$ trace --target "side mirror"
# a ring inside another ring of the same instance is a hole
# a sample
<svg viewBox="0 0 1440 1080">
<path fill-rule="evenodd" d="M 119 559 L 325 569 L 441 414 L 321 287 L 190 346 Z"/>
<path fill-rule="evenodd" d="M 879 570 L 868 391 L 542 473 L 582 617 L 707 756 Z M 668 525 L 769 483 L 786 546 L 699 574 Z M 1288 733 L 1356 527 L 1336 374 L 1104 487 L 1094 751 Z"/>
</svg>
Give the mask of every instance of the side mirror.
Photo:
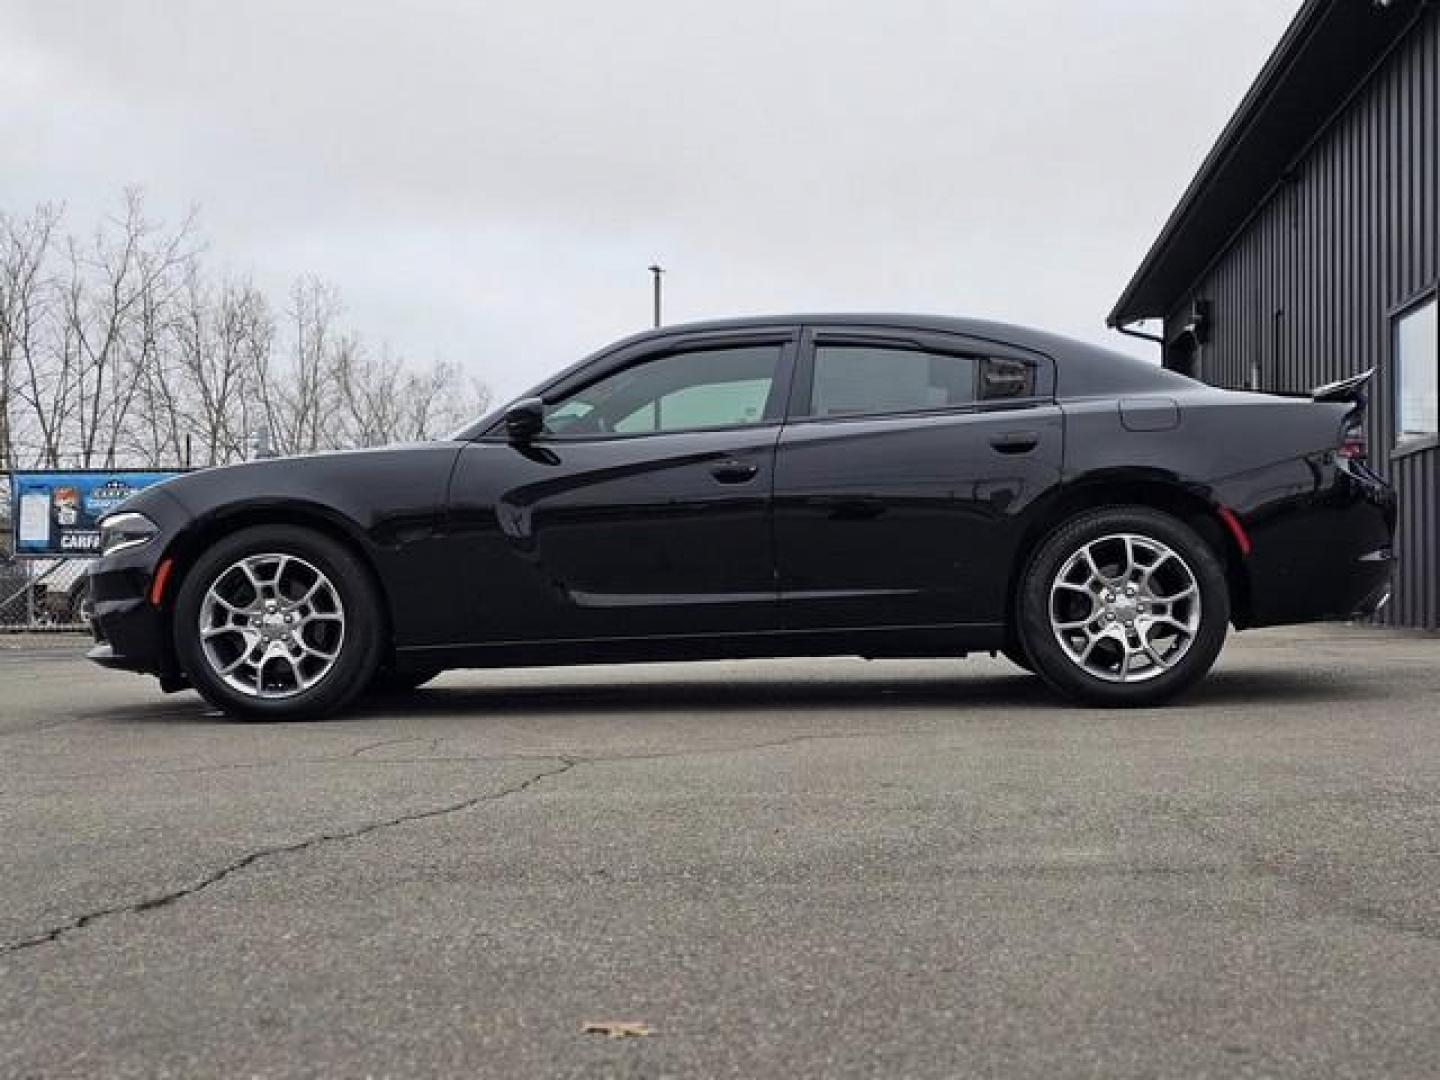
<svg viewBox="0 0 1440 1080">
<path fill-rule="evenodd" d="M 505 413 L 505 422 L 508 438 L 513 442 L 524 442 L 528 441 L 543 430 L 545 418 L 545 403 L 540 397 L 521 399 L 510 406 Z"/>
</svg>

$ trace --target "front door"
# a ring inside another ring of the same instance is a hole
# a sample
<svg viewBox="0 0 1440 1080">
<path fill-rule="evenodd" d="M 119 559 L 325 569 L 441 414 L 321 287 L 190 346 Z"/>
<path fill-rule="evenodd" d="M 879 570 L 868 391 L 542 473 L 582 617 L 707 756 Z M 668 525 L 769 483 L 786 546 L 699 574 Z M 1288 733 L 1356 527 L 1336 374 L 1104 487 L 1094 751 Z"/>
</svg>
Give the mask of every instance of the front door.
<svg viewBox="0 0 1440 1080">
<path fill-rule="evenodd" d="M 1018 541 L 1020 511 L 1059 479 L 1064 419 L 1052 399 L 1053 373 L 1047 358 L 988 342 L 917 332 L 839 327 L 808 331 L 802 347 L 791 416 L 777 447 L 775 487 L 775 532 L 783 627 L 796 630 L 998 624 L 1003 621 L 1011 557 Z"/>
<path fill-rule="evenodd" d="M 515 445 L 499 438 L 479 441 L 463 451 L 452 486 L 452 515 L 466 568 L 468 640 L 479 642 L 574 640 L 763 631 L 776 626 L 776 592 L 769 508 L 775 449 L 789 385 L 795 334 L 788 329 L 763 335 L 661 344 L 547 403 L 545 432 L 526 443 Z"/>
</svg>

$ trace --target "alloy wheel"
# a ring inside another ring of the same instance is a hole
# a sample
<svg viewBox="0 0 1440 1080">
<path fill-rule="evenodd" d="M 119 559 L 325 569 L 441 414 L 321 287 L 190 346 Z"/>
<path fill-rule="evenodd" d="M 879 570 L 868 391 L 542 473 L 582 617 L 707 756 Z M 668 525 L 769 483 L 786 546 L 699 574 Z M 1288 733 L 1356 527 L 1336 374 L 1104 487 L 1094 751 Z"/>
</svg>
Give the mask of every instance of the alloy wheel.
<svg viewBox="0 0 1440 1080">
<path fill-rule="evenodd" d="M 278 699 L 293 697 L 314 687 L 330 673 L 339 658 L 345 637 L 345 609 L 339 593 L 325 573 L 303 558 L 282 552 L 246 555 L 215 576 L 200 605 L 198 629 L 204 657 L 217 676 L 232 689 L 251 698 Z"/>
<path fill-rule="evenodd" d="M 1133 683 L 1156 678 L 1173 668 L 1193 646 L 1201 624 L 1201 601 L 1198 581 L 1192 568 L 1174 549 L 1148 536 L 1120 532 L 1087 542 L 1064 561 L 1052 584 L 1049 596 L 1049 618 L 1054 635 L 1069 660 L 1089 675 L 1108 682 Z"/>
</svg>

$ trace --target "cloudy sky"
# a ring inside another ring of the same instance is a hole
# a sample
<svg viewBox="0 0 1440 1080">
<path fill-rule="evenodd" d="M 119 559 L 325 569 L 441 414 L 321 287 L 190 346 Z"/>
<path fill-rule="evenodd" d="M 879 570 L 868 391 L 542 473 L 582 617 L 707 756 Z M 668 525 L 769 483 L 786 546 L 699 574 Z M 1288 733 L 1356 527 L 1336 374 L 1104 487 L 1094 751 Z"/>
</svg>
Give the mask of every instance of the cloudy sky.
<svg viewBox="0 0 1440 1080">
<path fill-rule="evenodd" d="M 315 272 L 340 285 L 353 326 L 418 360 L 457 360 L 507 397 L 600 344 L 649 323 L 649 263 L 666 265 L 667 321 L 766 311 L 868 309 L 972 314 L 1030 323 L 1147 353 L 1147 347 L 1104 330 L 1103 317 L 1299 4 L 1292 0 L 418 0 L 0 0 L 0 208 L 18 212 L 41 200 L 65 200 L 76 228 L 116 202 L 123 185 L 143 185 L 155 214 L 175 218 L 198 202 L 214 262 L 278 292 L 298 273 Z"/>
</svg>

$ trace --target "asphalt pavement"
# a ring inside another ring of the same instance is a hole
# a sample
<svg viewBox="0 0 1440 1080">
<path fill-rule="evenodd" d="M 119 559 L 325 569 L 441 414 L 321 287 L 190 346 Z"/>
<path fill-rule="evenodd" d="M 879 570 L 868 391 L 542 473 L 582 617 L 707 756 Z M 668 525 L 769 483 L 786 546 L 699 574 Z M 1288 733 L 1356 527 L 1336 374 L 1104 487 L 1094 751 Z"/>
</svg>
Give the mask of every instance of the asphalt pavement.
<svg viewBox="0 0 1440 1080">
<path fill-rule="evenodd" d="M 1064 706 L 1003 659 L 938 662 L 828 660 L 449 673 L 427 691 L 323 723 L 237 724 L 214 715 L 193 693 L 163 697 L 149 680 L 93 668 L 63 639 L 0 639 L 0 1077 L 959 1077 L 1434 1076 L 1440 1073 L 1440 638 L 1344 627 L 1239 634 L 1204 687 L 1173 708 L 1110 713 Z"/>
</svg>

